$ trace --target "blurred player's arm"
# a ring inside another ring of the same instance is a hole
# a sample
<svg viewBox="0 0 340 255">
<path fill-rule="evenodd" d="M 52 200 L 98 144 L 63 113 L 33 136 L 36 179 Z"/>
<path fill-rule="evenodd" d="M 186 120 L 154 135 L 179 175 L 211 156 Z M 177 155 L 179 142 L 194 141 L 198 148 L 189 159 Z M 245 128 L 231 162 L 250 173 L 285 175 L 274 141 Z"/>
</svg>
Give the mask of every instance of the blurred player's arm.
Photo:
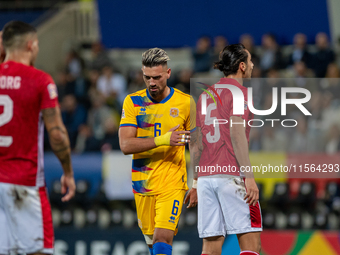
<svg viewBox="0 0 340 255">
<path fill-rule="evenodd" d="M 189 145 L 189 147 L 191 158 L 191 163 L 193 170 L 193 176 L 197 181 L 198 173 L 196 170 L 196 166 L 199 166 L 199 163 L 203 149 L 202 138 L 201 128 L 200 127 L 196 127 L 196 129 L 191 135 L 191 141 Z"/>
<path fill-rule="evenodd" d="M 190 131 L 174 131 L 180 126 L 178 125 L 169 130 L 166 134 L 157 137 L 147 138 L 137 138 L 137 127 L 128 126 L 120 127 L 119 130 L 119 142 L 121 150 L 125 155 L 138 153 L 150 150 L 159 146 L 184 146 L 185 144 L 183 139 L 186 139 L 188 143 L 190 140 Z"/>
<path fill-rule="evenodd" d="M 75 192 L 75 186 L 71 161 L 71 152 L 70 143 L 67 131 L 64 125 L 62 120 L 59 105 L 54 108 L 47 108 L 42 110 L 43 119 L 48 133 L 51 147 L 54 153 L 58 158 L 61 163 L 64 173 L 61 179 L 62 190 L 62 194 L 65 194 L 68 188 L 68 192 L 62 199 L 62 201 L 68 201 L 74 196 Z"/>
<path fill-rule="evenodd" d="M 186 204 L 190 199 L 190 202 L 187 207 L 188 208 L 195 207 L 198 201 L 197 198 L 197 183 L 198 173 L 196 170 L 196 166 L 199 166 L 199 163 L 203 149 L 202 138 L 201 128 L 196 126 L 196 130 L 191 133 L 191 140 L 189 144 L 190 155 L 191 161 L 191 166 L 193 170 L 193 177 L 194 179 L 192 188 L 189 192 L 185 199 L 184 203 Z"/>
<path fill-rule="evenodd" d="M 235 124 L 230 127 L 230 135 L 232 143 L 236 158 L 241 168 L 242 167 L 248 167 L 249 171 L 244 171 L 246 179 L 245 183 L 247 190 L 247 194 L 244 198 L 247 199 L 247 203 L 251 204 L 256 205 L 259 198 L 259 191 L 254 178 L 254 175 L 251 169 L 251 165 L 249 157 L 249 152 L 245 129 L 244 125 L 239 124 Z M 231 116 L 231 123 L 242 123 L 245 121 L 241 117 L 235 116 Z"/>
</svg>

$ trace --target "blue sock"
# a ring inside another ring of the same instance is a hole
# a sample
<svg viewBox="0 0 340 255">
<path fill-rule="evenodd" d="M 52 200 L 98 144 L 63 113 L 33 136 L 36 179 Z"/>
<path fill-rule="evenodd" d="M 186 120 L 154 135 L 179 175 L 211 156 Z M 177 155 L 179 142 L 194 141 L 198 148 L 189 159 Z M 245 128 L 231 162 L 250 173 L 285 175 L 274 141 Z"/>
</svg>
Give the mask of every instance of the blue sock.
<svg viewBox="0 0 340 255">
<path fill-rule="evenodd" d="M 163 254 L 166 255 L 171 255 L 172 253 L 172 246 L 168 244 L 162 242 L 158 242 L 154 244 L 153 245 L 153 255 Z"/>
<path fill-rule="evenodd" d="M 153 250 L 153 248 L 149 248 L 150 254 L 150 255 L 154 255 Z"/>
</svg>

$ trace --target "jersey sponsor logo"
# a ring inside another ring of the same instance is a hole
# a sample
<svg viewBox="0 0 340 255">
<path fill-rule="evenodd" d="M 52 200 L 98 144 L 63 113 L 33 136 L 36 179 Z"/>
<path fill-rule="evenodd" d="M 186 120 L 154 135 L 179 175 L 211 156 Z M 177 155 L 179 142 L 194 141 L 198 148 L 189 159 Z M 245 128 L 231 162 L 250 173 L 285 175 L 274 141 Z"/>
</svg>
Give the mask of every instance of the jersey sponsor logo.
<svg viewBox="0 0 340 255">
<path fill-rule="evenodd" d="M 122 109 L 122 118 L 125 118 L 125 111 L 126 110 Z"/>
<path fill-rule="evenodd" d="M 51 85 L 50 83 L 47 87 L 49 93 L 50 99 L 53 99 L 57 97 L 58 95 L 56 85 L 51 83 Z"/>
<path fill-rule="evenodd" d="M 247 110 L 248 106 L 246 101 L 244 101 L 244 110 Z"/>
<path fill-rule="evenodd" d="M 144 107 L 140 108 L 139 116 L 140 115 L 146 115 L 146 109 L 147 108 Z"/>
<path fill-rule="evenodd" d="M 170 116 L 175 117 L 173 118 L 178 117 L 179 113 L 179 109 L 177 108 L 171 108 L 170 111 Z"/>
</svg>

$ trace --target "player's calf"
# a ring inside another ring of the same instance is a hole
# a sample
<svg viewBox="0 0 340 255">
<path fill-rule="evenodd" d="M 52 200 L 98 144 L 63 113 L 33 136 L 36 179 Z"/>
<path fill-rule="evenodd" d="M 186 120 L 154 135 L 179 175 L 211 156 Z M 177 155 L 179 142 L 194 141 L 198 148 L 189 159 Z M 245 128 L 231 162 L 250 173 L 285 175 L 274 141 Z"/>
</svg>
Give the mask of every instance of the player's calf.
<svg viewBox="0 0 340 255">
<path fill-rule="evenodd" d="M 211 237 L 207 237 L 203 239 L 202 255 L 220 255 L 222 251 L 222 247 L 224 242 L 224 236 L 213 236 Z"/>
<path fill-rule="evenodd" d="M 241 250 L 242 252 L 239 254 L 244 255 L 255 254 L 259 254 L 261 249 L 261 244 L 260 233 L 262 232 L 250 232 L 248 233 L 238 234 L 237 236 Z"/>
</svg>

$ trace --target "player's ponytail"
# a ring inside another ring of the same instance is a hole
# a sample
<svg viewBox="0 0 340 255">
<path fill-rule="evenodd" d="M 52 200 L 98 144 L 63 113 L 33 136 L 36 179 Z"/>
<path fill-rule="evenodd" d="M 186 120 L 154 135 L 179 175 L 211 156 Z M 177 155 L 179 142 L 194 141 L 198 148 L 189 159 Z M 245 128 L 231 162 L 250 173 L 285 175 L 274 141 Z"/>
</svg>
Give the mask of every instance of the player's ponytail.
<svg viewBox="0 0 340 255">
<path fill-rule="evenodd" d="M 214 69 L 218 69 L 223 73 L 226 78 L 228 75 L 235 74 L 237 73 L 239 66 L 240 63 L 243 62 L 247 63 L 248 53 L 247 55 L 246 48 L 241 44 L 233 44 L 225 47 L 220 53 L 219 57 L 219 61 L 218 61 L 214 63 Z"/>
</svg>

